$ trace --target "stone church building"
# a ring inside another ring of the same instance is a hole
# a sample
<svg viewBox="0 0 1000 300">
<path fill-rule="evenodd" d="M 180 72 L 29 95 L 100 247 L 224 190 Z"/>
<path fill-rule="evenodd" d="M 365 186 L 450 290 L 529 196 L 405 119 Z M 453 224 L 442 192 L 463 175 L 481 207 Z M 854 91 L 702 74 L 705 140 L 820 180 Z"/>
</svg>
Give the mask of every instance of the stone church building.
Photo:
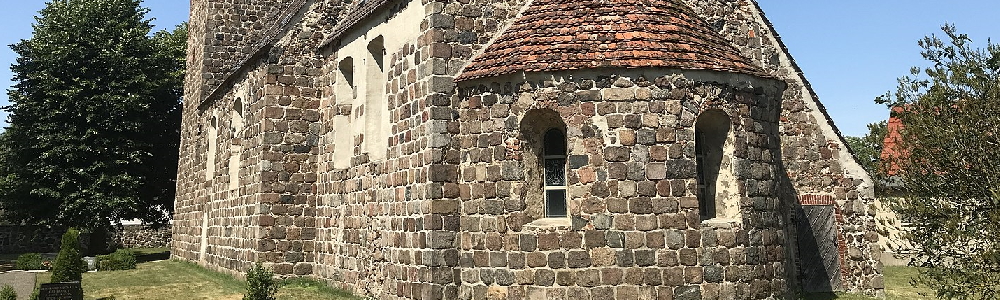
<svg viewBox="0 0 1000 300">
<path fill-rule="evenodd" d="M 879 235 L 875 232 L 872 185 L 760 8 L 751 0 L 192 0 L 183 129 L 172 247 L 174 257 L 228 273 L 240 273 L 259 260 L 283 277 L 308 276 L 374 299 L 783 299 L 801 291 L 843 291 L 882 295 Z"/>
</svg>

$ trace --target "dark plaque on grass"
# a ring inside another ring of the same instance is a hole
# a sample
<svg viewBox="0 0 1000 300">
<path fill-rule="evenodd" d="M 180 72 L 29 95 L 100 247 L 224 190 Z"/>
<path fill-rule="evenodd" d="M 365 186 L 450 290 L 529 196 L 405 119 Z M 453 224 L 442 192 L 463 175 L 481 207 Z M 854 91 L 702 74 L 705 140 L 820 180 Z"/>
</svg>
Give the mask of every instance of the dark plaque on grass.
<svg viewBox="0 0 1000 300">
<path fill-rule="evenodd" d="M 39 300 L 83 300 L 83 290 L 79 281 L 75 281 L 73 282 L 53 283 L 41 284 L 39 291 Z"/>
</svg>

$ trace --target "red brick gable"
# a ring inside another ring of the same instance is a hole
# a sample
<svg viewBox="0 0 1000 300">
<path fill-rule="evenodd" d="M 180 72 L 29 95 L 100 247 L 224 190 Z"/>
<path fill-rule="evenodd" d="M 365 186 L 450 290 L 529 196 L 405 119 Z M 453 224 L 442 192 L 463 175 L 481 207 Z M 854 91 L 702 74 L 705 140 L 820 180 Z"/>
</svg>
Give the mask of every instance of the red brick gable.
<svg viewBox="0 0 1000 300">
<path fill-rule="evenodd" d="M 905 159 L 907 156 L 907 151 L 903 148 L 901 131 L 905 128 L 902 120 L 896 115 L 903 112 L 903 107 L 893 107 L 890 112 L 890 116 L 887 123 L 887 132 L 883 143 L 883 147 L 880 158 L 885 168 L 886 175 L 899 175 L 900 167 L 898 163 L 900 159 Z"/>
<path fill-rule="evenodd" d="M 678 0 L 538 0 L 531 3 L 524 13 L 492 44 L 469 64 L 455 81 L 459 81 L 522 72 L 539 72 L 614 67 L 620 68 L 662 67 L 679 69 L 710 70 L 765 76 L 762 70 L 740 55 L 737 49 L 711 29 L 710 25 Z"/>
</svg>

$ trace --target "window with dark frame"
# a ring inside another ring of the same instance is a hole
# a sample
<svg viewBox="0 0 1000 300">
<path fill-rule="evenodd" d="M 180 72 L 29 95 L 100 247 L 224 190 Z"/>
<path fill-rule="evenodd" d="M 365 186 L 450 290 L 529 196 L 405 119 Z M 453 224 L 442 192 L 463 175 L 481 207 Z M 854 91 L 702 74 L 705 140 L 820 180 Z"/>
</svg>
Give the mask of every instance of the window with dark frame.
<svg viewBox="0 0 1000 300">
<path fill-rule="evenodd" d="M 567 151 L 565 134 L 560 129 L 550 129 L 544 134 L 542 158 L 544 171 L 545 217 L 550 218 L 567 216 L 567 204 L 566 169 Z"/>
<path fill-rule="evenodd" d="M 709 203 L 711 197 L 714 201 L 714 195 L 709 195 L 710 192 L 714 193 L 714 191 L 710 191 L 708 184 L 706 181 L 705 167 L 706 144 L 703 130 L 699 128 L 696 128 L 695 141 L 696 162 L 697 170 L 697 188 L 699 204 L 699 211 L 702 218 L 711 218 L 715 216 L 714 207 L 714 203 Z"/>
</svg>

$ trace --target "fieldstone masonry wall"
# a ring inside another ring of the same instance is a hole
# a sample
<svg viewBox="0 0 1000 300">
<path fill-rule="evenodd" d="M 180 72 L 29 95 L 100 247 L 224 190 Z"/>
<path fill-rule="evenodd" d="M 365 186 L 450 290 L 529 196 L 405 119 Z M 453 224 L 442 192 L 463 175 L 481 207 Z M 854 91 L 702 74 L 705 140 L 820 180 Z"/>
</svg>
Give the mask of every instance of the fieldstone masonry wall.
<svg viewBox="0 0 1000 300">
<path fill-rule="evenodd" d="M 112 235 L 113 240 L 118 247 L 125 248 L 159 248 L 171 246 L 171 226 L 167 226 L 160 228 L 152 228 L 141 225 L 125 225 L 120 228 L 116 228 Z"/>
<path fill-rule="evenodd" d="M 830 197 L 841 214 L 837 224 L 838 234 L 846 250 L 854 254 L 841 261 L 847 265 L 844 276 L 843 289 L 853 291 L 880 294 L 884 286 L 881 273 L 881 249 L 876 245 L 879 239 L 874 218 L 878 206 L 872 190 L 872 181 L 855 160 L 819 99 L 778 37 L 777 33 L 754 1 L 684 0 L 741 50 L 745 56 L 752 59 L 788 84 L 783 97 L 782 112 L 780 117 L 782 153 L 782 162 L 789 181 L 784 189 L 783 201 L 797 203 L 805 195 Z M 808 222 L 805 220 L 793 220 L 793 222 Z"/>
<path fill-rule="evenodd" d="M 61 242 L 61 236 L 66 232 L 66 228 L 28 225 L 0 225 L 0 254 L 47 253 L 58 252 Z M 147 248 L 170 247 L 171 231 L 170 226 L 155 229 L 139 225 L 127 225 L 120 228 L 114 228 L 108 236 L 110 246 L 117 248 Z M 80 239 L 83 249 L 87 249 L 91 243 L 90 234 L 85 232 L 81 235 Z"/>
<path fill-rule="evenodd" d="M 654 76 L 664 71 L 645 71 L 650 80 L 636 72 L 563 80 L 505 83 L 494 82 L 470 89 L 458 104 L 460 130 L 452 140 L 463 159 L 456 194 L 463 201 L 460 237 L 462 277 L 459 298 L 556 299 L 707 299 L 780 298 L 785 295 L 783 209 L 777 197 L 778 145 L 776 138 L 781 82 L 760 81 L 755 89 L 689 79 L 683 74 Z M 536 110 L 551 111 L 567 122 L 570 162 L 568 176 L 571 221 L 561 226 L 538 225 L 540 220 L 526 198 L 538 188 L 524 177 L 541 167 L 526 164 L 523 159 L 531 151 L 518 131 L 526 115 Z M 741 217 L 732 220 L 702 221 L 698 211 L 694 155 L 694 123 L 701 111 L 719 109 L 732 116 L 736 151 L 733 163 L 741 194 L 727 200 L 738 204 Z"/>
<path fill-rule="evenodd" d="M 53 228 L 42 226 L 1 225 L 0 225 L 0 253 L 5 254 L 38 253 L 47 253 L 58 252 L 62 234 L 65 233 L 65 228 Z"/>
<path fill-rule="evenodd" d="M 799 288 L 799 240 L 793 211 L 807 199 L 825 199 L 836 208 L 837 246 L 844 286 L 830 288 L 880 294 L 883 286 L 871 214 L 870 179 L 860 170 L 771 27 L 752 1 L 682 0 L 773 78 L 715 72 L 650 68 L 594 70 L 512 75 L 456 84 L 454 78 L 523 10 L 526 1 L 444 0 L 401 1 L 283 1 L 271 4 L 196 0 L 192 4 L 189 68 L 173 233 L 173 256 L 237 275 L 258 260 L 283 277 L 308 275 L 377 299 L 774 299 L 787 297 Z M 336 99 L 340 40 L 324 40 L 336 28 L 372 41 L 363 31 L 393 18 L 410 5 L 424 14 L 414 23 L 420 34 L 385 52 L 385 93 L 391 127 L 385 159 L 373 159 L 364 151 L 364 133 L 342 138 L 334 119 L 356 118 L 368 110 Z M 738 207 L 737 217 L 705 221 L 699 216 L 693 125 L 704 110 L 723 110 L 732 120 L 733 152 L 730 163 L 737 192 L 728 199 Z M 538 153 L 523 129 L 526 120 L 538 114 L 557 117 L 565 126 L 568 139 L 569 218 L 553 222 L 540 218 L 537 167 L 529 157 Z M 333 164 L 347 142 L 349 167 Z"/>
</svg>

